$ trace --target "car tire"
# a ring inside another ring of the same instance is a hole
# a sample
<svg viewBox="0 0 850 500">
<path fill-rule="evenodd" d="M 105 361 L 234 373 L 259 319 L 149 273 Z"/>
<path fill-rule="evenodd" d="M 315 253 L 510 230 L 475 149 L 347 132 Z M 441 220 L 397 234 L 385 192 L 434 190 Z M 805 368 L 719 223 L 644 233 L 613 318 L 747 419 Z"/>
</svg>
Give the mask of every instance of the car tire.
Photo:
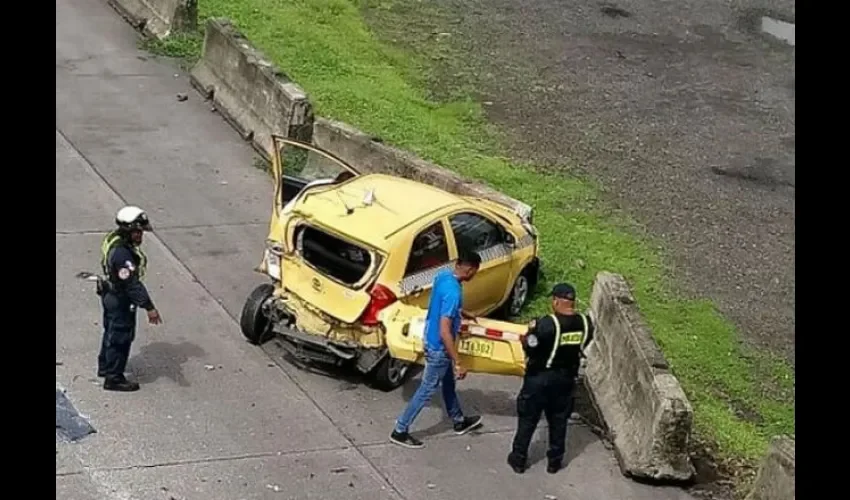
<svg viewBox="0 0 850 500">
<path fill-rule="evenodd" d="M 532 279 L 530 267 L 526 267 L 517 277 L 512 287 L 507 299 L 501 308 L 500 316 L 508 319 L 519 316 L 523 308 L 530 300 L 534 283 Z"/>
<path fill-rule="evenodd" d="M 395 359 L 388 354 L 386 354 L 373 371 L 371 377 L 373 386 L 381 391 L 388 392 L 392 391 L 403 385 L 410 371 L 411 363 Z"/>
<path fill-rule="evenodd" d="M 242 310 L 240 320 L 240 327 L 244 336 L 251 344 L 260 345 L 268 339 L 271 326 L 269 320 L 263 312 L 262 309 L 263 304 L 272 296 L 275 288 L 270 284 L 263 284 L 256 287 L 248 296 Z"/>
</svg>

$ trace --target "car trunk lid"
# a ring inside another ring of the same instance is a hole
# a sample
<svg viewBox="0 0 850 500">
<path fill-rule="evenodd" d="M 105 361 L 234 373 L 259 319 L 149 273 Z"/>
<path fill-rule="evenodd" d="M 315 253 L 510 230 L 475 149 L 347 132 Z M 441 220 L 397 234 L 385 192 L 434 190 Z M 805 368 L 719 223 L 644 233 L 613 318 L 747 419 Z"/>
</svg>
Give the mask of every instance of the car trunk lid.
<svg viewBox="0 0 850 500">
<path fill-rule="evenodd" d="M 283 261 L 284 286 L 298 297 L 331 316 L 345 323 L 353 323 L 357 321 L 373 300 L 371 286 L 382 264 L 383 256 L 373 248 L 334 232 L 312 221 L 298 221 L 293 231 L 294 251 L 285 255 Z"/>
</svg>

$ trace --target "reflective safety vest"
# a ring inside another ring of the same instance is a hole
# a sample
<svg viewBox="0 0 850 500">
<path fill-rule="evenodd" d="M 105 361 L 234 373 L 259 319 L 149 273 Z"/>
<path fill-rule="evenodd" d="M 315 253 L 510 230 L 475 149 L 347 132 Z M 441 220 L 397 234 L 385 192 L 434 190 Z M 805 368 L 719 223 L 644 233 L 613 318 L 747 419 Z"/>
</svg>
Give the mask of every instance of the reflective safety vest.
<svg viewBox="0 0 850 500">
<path fill-rule="evenodd" d="M 555 326 L 555 340 L 550 354 L 546 364 L 546 369 L 550 369 L 558 350 L 560 346 L 577 346 L 581 347 L 585 341 L 588 335 L 588 323 L 584 314 L 579 313 L 583 324 L 583 331 L 561 332 L 561 325 L 556 315 L 554 314 L 549 315 Z"/>
<path fill-rule="evenodd" d="M 108 280 L 110 275 L 110 271 L 108 267 L 108 263 L 109 253 L 116 247 L 122 243 L 122 236 L 116 231 L 112 231 L 105 236 L 101 246 L 101 255 L 102 257 L 101 264 L 104 274 Z M 132 249 L 139 259 L 139 263 L 137 267 L 137 275 L 140 281 L 144 279 L 146 271 L 147 259 L 146 255 L 139 246 L 134 245 Z"/>
</svg>

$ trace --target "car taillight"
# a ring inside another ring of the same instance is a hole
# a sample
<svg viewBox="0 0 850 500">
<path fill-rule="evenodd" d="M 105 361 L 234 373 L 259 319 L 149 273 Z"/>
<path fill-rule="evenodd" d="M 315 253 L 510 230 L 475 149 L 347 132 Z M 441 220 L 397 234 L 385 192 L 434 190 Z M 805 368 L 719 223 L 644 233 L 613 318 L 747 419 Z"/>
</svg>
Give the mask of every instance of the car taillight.
<svg viewBox="0 0 850 500">
<path fill-rule="evenodd" d="M 370 326 L 378 325 L 378 313 L 383 309 L 395 302 L 397 299 L 393 292 L 383 285 L 377 284 L 370 291 L 371 300 L 366 309 L 361 317 L 360 321 L 363 325 Z"/>
</svg>

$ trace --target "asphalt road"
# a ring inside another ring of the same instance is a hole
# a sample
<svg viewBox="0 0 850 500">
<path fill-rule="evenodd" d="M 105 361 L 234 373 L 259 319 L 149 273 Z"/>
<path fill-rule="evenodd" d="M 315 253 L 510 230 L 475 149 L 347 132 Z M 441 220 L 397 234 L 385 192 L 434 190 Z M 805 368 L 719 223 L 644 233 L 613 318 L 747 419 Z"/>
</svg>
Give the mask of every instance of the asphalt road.
<svg viewBox="0 0 850 500">
<path fill-rule="evenodd" d="M 264 279 L 251 271 L 259 259 L 270 207 L 271 183 L 263 173 L 251 167 L 253 152 L 189 85 L 187 75 L 138 51 L 136 34 L 101 0 L 57 0 L 56 99 L 56 243 L 57 263 L 56 378 L 78 410 L 98 431 L 75 444 L 57 443 L 56 476 L 57 498 L 72 500 L 185 500 L 386 498 L 491 500 L 520 498 L 674 500 L 690 498 L 680 490 L 636 485 L 621 476 L 610 453 L 585 427 L 571 426 L 568 469 L 550 477 L 539 464 L 523 476 L 515 476 L 503 463 L 513 429 L 513 399 L 518 379 L 476 376 L 462 383 L 461 393 L 467 412 L 482 412 L 486 425 L 482 433 L 458 438 L 449 433 L 438 402 L 421 414 L 417 426 L 427 437 L 427 447 L 417 452 L 398 448 L 385 441 L 392 424 L 414 385 L 386 395 L 352 381 L 301 371 L 281 360 L 272 343 L 264 351 L 243 342 L 235 319 L 248 292 Z M 130 362 L 131 375 L 142 383 L 142 391 L 130 394 L 106 393 L 94 377 L 100 330 L 100 305 L 89 284 L 73 278 L 80 270 L 96 271 L 100 239 L 111 227 L 114 212 L 126 202 L 146 208 L 157 230 L 145 240 L 150 262 L 148 285 L 166 323 L 156 328 L 141 324 Z M 544 449 L 537 443 L 532 457 L 542 459 Z M 188 101 L 178 102 L 177 93 L 189 94 Z"/>
</svg>

